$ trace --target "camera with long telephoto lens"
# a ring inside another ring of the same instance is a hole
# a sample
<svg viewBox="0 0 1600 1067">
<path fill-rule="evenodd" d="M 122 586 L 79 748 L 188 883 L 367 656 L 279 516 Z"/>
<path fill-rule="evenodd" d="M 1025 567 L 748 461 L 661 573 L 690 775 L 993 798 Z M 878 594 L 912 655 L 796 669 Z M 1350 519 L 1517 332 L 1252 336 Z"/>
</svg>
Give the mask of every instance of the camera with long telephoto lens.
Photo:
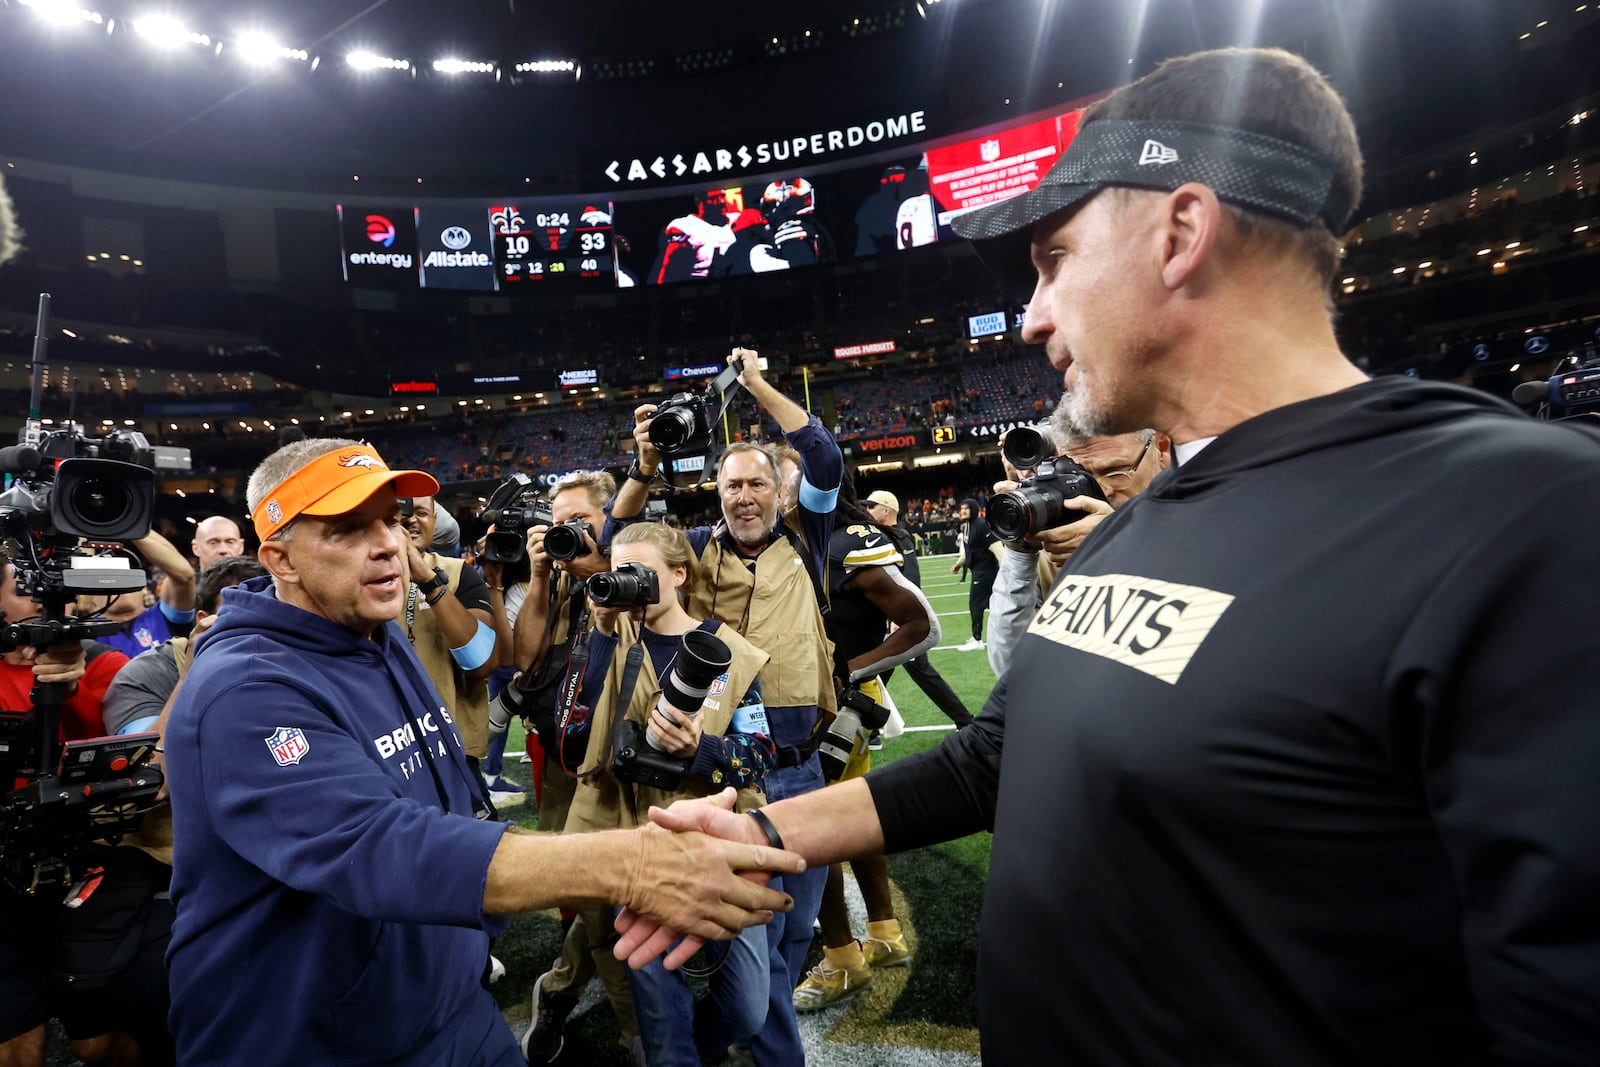
<svg viewBox="0 0 1600 1067">
<path fill-rule="evenodd" d="M 996 536 L 1006 541 L 1020 541 L 1035 537 L 1039 532 L 1061 526 L 1083 517 L 1085 513 L 1064 508 L 1065 501 L 1080 496 L 1105 501 L 1106 497 L 1093 475 L 1069 457 L 1053 455 L 1056 446 L 1046 426 L 1017 428 L 1008 433 L 1004 446 L 1005 458 L 1019 471 L 1037 468 L 1032 476 L 1022 481 L 1017 488 L 990 498 L 987 508 L 987 519 Z"/>
<path fill-rule="evenodd" d="M 825 780 L 830 783 L 839 780 L 858 745 L 865 744 L 870 734 L 882 728 L 890 717 L 890 711 L 854 686 L 845 686 L 839 689 L 836 714 L 823 735 L 818 746 L 818 754 Z"/>
<path fill-rule="evenodd" d="M 520 561 L 526 555 L 526 533 L 533 526 L 554 524 L 550 503 L 543 498 L 541 488 L 527 475 L 518 473 L 513 475 L 494 490 L 480 515 L 484 521 L 495 526 L 496 530 L 486 536 L 483 557 L 486 561 L 505 564 Z"/>
<path fill-rule="evenodd" d="M 19 445 L 0 449 L 0 463 L 9 483 L 0 496 L 0 537 L 15 542 L 11 565 L 17 593 L 40 604 L 37 615 L 21 619 L 4 618 L 0 631 L 0 652 L 26 646 L 42 648 L 99 638 L 120 630 L 119 622 L 69 615 L 66 608 L 80 596 L 107 596 L 144 590 L 147 578 L 123 543 L 148 534 L 153 506 L 156 453 L 141 434 L 123 431 L 92 439 L 73 426 L 47 433 L 32 419 L 19 435 Z M 73 695 L 70 684 L 34 682 L 29 712 L 0 712 L 0 778 L 10 790 L 0 796 L 0 876 L 18 888 L 72 877 L 72 858 L 92 840 L 115 839 L 138 828 L 162 784 L 161 773 L 145 765 L 157 740 L 152 733 L 60 745 L 60 706 Z"/>
<path fill-rule="evenodd" d="M 659 580 L 656 572 L 640 563 L 628 563 L 619 566 L 614 570 L 593 575 L 587 581 L 587 595 L 594 604 L 606 608 L 629 609 L 657 603 L 660 599 Z"/>
<path fill-rule="evenodd" d="M 678 652 L 661 683 L 663 689 L 657 705 L 664 715 L 678 719 L 692 718 L 698 714 L 715 681 L 729 671 L 733 655 L 724 641 L 698 628 L 683 635 Z M 670 791 L 678 788 L 692 763 L 692 758 L 677 757 L 665 752 L 649 734 L 645 724 L 624 718 L 613 746 L 612 772 L 618 779 Z"/>
</svg>

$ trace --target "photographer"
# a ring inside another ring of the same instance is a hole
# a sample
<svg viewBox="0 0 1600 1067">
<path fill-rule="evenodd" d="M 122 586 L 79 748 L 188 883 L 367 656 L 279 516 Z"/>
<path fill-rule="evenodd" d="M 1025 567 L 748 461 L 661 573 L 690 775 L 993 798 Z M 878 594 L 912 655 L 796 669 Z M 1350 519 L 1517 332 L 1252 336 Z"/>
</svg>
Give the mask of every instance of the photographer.
<svg viewBox="0 0 1600 1067">
<path fill-rule="evenodd" d="M 63 961 L 58 927 L 64 910 L 55 895 L 24 896 L 9 886 L 0 886 L 0 1064 L 34 1067 L 42 1065 L 46 1020 L 53 1015 L 61 1019 L 76 1055 L 96 1062 L 107 1054 L 116 1037 L 115 1011 L 96 995 L 80 996 L 58 987 Z M 105 734 L 101 704 L 115 674 L 129 660 L 123 653 L 92 641 L 71 641 L 45 648 L 21 647 L 6 653 L 0 663 L 0 707 L 17 714 L 31 711 L 34 682 L 67 684 L 72 692 L 59 707 L 61 740 L 79 740 Z M 0 613 L 8 623 L 37 616 L 38 604 L 18 594 L 14 565 L 8 560 L 0 560 Z M 31 715 L 22 721 L 23 730 L 34 725 Z"/>
<path fill-rule="evenodd" d="M 467 760 L 485 798 L 479 764 L 488 752 L 488 706 L 487 677 L 499 663 L 503 647 L 510 646 L 510 627 L 507 621 L 502 583 L 488 584 L 482 574 L 459 559 L 442 555 L 431 549 L 435 526 L 435 508 L 432 496 L 417 496 L 401 502 L 402 527 L 407 537 L 408 587 L 397 619 L 441 697 L 466 746 Z"/>
<path fill-rule="evenodd" d="M 523 1061 L 503 1016 L 482 984 L 491 936 L 509 914 L 570 904 L 625 903 L 684 931 L 726 939 L 788 905 L 788 898 L 734 872 L 796 873 L 799 862 L 771 848 L 734 850 L 703 838 L 679 840 L 648 828 L 568 837 L 511 832 L 507 824 L 475 817 L 477 788 L 460 735 L 396 622 L 406 597 L 408 540 L 399 523 L 399 497 L 433 496 L 438 483 L 420 471 L 391 471 L 374 450 L 342 440 L 308 439 L 280 447 L 252 473 L 247 491 L 267 577 L 230 590 L 170 710 L 164 741 L 176 840 L 172 892 L 177 911 L 169 957 L 173 1038 L 185 1066 L 375 1062 L 420 1065 L 450 1062 L 512 1067 Z"/>
<path fill-rule="evenodd" d="M 1071 397 L 1066 395 L 1049 422 L 1058 453 L 1071 459 L 1092 474 L 1106 498 L 1105 502 L 1080 495 L 1064 502 L 1066 509 L 1086 514 L 1074 521 L 1038 533 L 1037 541 L 1007 541 L 989 601 L 988 660 L 997 678 L 1004 674 L 1032 616 L 1053 584 L 1057 572 L 1090 533 L 1114 511 L 1138 496 L 1171 461 L 1171 439 L 1152 429 L 1114 436 L 1090 437 L 1079 432 L 1066 413 Z M 996 495 L 1013 489 L 1034 472 L 1017 470 L 1005 456 L 1005 435 L 1001 435 L 1001 456 L 1007 479 L 994 485 Z"/>
<path fill-rule="evenodd" d="M 684 610 L 683 596 L 696 562 L 686 536 L 659 523 L 638 523 L 622 529 L 611 544 L 613 564 L 620 569 L 635 564 L 654 576 L 657 598 L 641 608 L 593 607 L 596 627 L 588 640 L 589 657 L 580 701 L 589 716 L 569 731 L 569 741 L 587 742 L 566 832 L 583 832 L 647 824 L 647 808 L 715 793 L 730 785 L 739 790 L 740 811 L 764 804 L 760 784 L 776 761 L 757 677 L 769 658 L 723 623 L 698 621 Z M 763 930 L 753 927 L 734 940 L 710 946 L 707 961 L 713 968 L 708 995 L 697 1002 L 682 973 L 666 971 L 658 961 L 629 974 L 645 1060 L 654 1067 L 718 1062 L 730 1043 L 749 1041 L 766 1017 L 771 950 Z M 698 631 L 716 637 L 734 654 L 731 665 L 712 682 L 697 711 L 668 705 L 661 682 L 675 669 L 684 635 Z M 679 767 L 680 781 L 675 786 L 642 784 L 624 765 L 624 743 L 637 745 L 641 732 Z M 608 916 L 603 948 L 609 951 L 616 939 Z M 632 726 L 629 743 L 615 735 Z"/>
<path fill-rule="evenodd" d="M 187 633 L 195 619 L 195 568 L 163 535 L 152 530 L 144 537 L 128 542 L 152 567 L 159 568 L 163 575 L 158 602 L 146 608 L 143 603 L 144 594 L 136 592 L 118 594 L 108 602 L 92 597 L 80 597 L 78 606 L 80 615 L 99 614 L 123 624 L 122 632 L 104 637 L 102 642 L 132 657 L 170 639 L 174 632 Z"/>
<path fill-rule="evenodd" d="M 774 653 L 760 677 L 773 738 L 779 749 L 778 763 L 763 786 L 769 799 L 804 794 L 824 785 L 814 735 L 821 713 L 835 711 L 831 648 L 821 613 L 827 594 L 822 585 L 844 461 L 837 443 L 814 417 L 763 379 L 756 352 L 737 348 L 729 359 L 740 366 L 739 381 L 778 424 L 788 444 L 799 453 L 802 477 L 796 494 L 798 532 L 779 517 L 779 467 L 771 448 L 737 442 L 722 453 L 716 470 L 722 522 L 685 531 L 700 563 L 690 594 L 691 615 L 727 622 L 755 646 Z M 773 976 L 767 1020 L 751 1047 L 762 1064 L 798 1064 L 804 1060 L 790 992 L 802 976 L 826 872 L 816 868 L 782 883 L 796 902 L 792 912 L 776 919 L 768 928 L 768 939 L 780 947 L 787 974 Z M 610 528 L 639 518 L 661 458 L 650 441 L 652 404 L 635 410 L 638 452 L 634 467 L 610 507 Z"/>
<path fill-rule="evenodd" d="M 560 478 L 551 489 L 550 508 L 553 524 L 582 523 L 582 553 L 567 561 L 551 559 L 545 541 L 551 525 L 537 524 L 528 530 L 526 546 L 530 575 L 515 621 L 514 656 L 522 674 L 510 684 L 520 700 L 519 711 L 537 742 L 539 765 L 533 769 L 540 831 L 563 831 L 576 789 L 576 763 L 564 767 L 557 705 L 574 651 L 590 637 L 584 606 L 584 582 L 593 575 L 610 569 L 610 562 L 594 539 L 605 523 L 604 506 L 617 489 L 613 477 L 604 471 L 574 471 Z M 536 982 L 532 997 L 531 1020 L 522 1051 L 531 1063 L 548 1062 L 560 1053 L 563 1024 L 591 980 L 598 976 L 605 987 L 623 1046 L 631 1046 L 638 1032 L 628 971 L 608 950 L 615 940 L 609 909 L 562 913 L 565 928 L 559 957 Z"/>
</svg>

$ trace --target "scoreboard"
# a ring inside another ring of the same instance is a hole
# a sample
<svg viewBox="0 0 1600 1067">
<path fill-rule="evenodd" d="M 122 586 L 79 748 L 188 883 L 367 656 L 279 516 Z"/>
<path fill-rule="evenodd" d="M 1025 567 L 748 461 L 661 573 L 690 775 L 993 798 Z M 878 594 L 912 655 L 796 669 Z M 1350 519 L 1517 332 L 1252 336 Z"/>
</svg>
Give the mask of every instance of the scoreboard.
<svg viewBox="0 0 1600 1067">
<path fill-rule="evenodd" d="M 615 284 L 615 256 L 610 203 L 596 204 L 577 201 L 564 204 L 496 204 L 489 207 L 489 223 L 493 238 L 493 257 L 498 289 L 544 284 L 549 285 L 612 288 Z"/>
</svg>

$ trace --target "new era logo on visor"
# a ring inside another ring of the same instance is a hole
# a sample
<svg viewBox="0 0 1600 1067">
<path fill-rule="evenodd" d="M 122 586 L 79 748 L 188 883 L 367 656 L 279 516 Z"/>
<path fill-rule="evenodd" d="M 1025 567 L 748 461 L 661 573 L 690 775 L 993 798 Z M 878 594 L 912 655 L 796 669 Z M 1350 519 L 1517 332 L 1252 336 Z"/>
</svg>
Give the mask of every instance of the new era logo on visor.
<svg viewBox="0 0 1600 1067">
<path fill-rule="evenodd" d="M 1144 142 L 1138 165 L 1164 165 L 1178 161 L 1179 156 L 1176 150 L 1172 149 L 1161 143 L 1152 139 Z"/>
</svg>

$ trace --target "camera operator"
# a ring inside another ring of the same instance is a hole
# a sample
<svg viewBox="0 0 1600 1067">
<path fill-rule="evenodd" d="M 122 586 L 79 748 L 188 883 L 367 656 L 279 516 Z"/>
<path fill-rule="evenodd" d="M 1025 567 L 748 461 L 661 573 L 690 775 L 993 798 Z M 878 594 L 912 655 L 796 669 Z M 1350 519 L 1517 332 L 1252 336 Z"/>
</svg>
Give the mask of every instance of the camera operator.
<svg viewBox="0 0 1600 1067">
<path fill-rule="evenodd" d="M 901 572 L 902 556 L 894 541 L 870 519 L 857 500 L 852 472 L 844 470 L 836 515 L 848 525 L 833 532 L 830 546 L 829 579 L 835 674 L 841 688 L 853 687 L 881 706 L 885 676 L 895 667 L 927 653 L 941 638 L 940 622 L 920 589 Z M 887 862 L 881 855 L 857 859 L 851 866 L 866 905 L 866 936 L 858 942 L 853 936 L 846 904 L 842 865 L 830 864 L 820 915 L 824 956 L 792 993 L 796 1011 L 813 1012 L 853 997 L 873 982 L 873 968 L 908 965 L 911 953 L 892 904 Z M 872 768 L 868 737 L 877 730 L 862 728 L 859 718 L 841 713 L 829 730 L 829 740 L 849 752 L 836 781 L 861 777 Z M 840 729 L 846 724 L 857 724 L 853 730 Z"/>
<path fill-rule="evenodd" d="M 525 543 L 531 574 L 514 624 L 514 657 L 523 674 L 510 685 L 521 687 L 523 716 L 537 742 L 539 764 L 534 769 L 540 831 L 563 831 L 577 786 L 575 762 L 569 769 L 562 761 L 563 738 L 557 724 L 557 705 L 573 652 L 591 633 L 584 609 L 584 582 L 593 575 L 610 569 L 610 562 L 595 540 L 605 525 L 604 507 L 617 490 L 613 477 L 605 471 L 575 471 L 561 477 L 551 489 L 550 508 L 553 523 L 584 523 L 582 554 L 566 561 L 552 560 L 544 543 L 550 525 L 531 526 Z M 529 1027 L 522 1046 L 529 1063 L 547 1063 L 561 1052 L 563 1023 L 592 979 L 600 977 L 617 1022 L 621 1044 L 630 1048 L 638 1033 L 628 969 L 609 952 L 616 939 L 608 908 L 561 913 L 564 929 L 560 956 L 535 983 Z"/>
<path fill-rule="evenodd" d="M 61 908 L 52 894 L 25 897 L 8 886 L 0 886 L 0 1064 L 35 1067 L 43 1064 L 44 1026 L 51 1014 L 61 1019 L 76 1055 L 96 1062 L 105 1055 L 116 1031 L 100 998 L 58 991 Z M 10 712 L 28 712 L 32 707 L 31 689 L 36 681 L 66 683 L 71 693 L 59 707 L 61 740 L 77 740 L 104 735 L 102 704 L 108 685 L 128 659 L 123 653 L 93 641 L 71 641 L 40 649 L 25 646 L 4 654 L 0 662 L 0 706 Z M 0 560 L 0 613 L 8 623 L 37 616 L 38 604 L 18 594 L 14 568 L 9 560 Z"/>
<path fill-rule="evenodd" d="M 875 490 L 861 502 L 867 517 L 893 540 L 902 557 L 901 569 L 907 580 L 920 589 L 920 569 L 918 561 L 917 539 L 899 523 L 900 502 L 894 494 L 885 490 Z M 907 674 L 930 700 L 960 728 L 970 724 L 973 716 L 960 698 L 932 665 L 926 652 L 905 661 L 904 668 Z M 996 621 L 991 618 L 991 648 Z M 991 596 L 991 614 L 993 610 L 993 596 Z"/>
<path fill-rule="evenodd" d="M 477 570 L 455 557 L 443 556 L 430 548 L 435 532 L 435 508 L 433 496 L 416 496 L 401 504 L 402 526 L 406 534 L 409 584 L 397 619 L 439 693 L 466 747 L 467 760 L 484 799 L 488 797 L 479 768 L 488 751 L 488 704 L 487 679 L 498 664 L 504 648 L 511 647 L 511 630 L 506 618 L 503 587 L 498 580 L 491 586 Z"/>
<path fill-rule="evenodd" d="M 172 890 L 177 913 L 169 955 L 173 1037 L 184 1065 L 350 1063 L 519 1065 L 523 1059 L 499 1009 L 481 983 L 499 916 L 568 904 L 625 903 L 686 931 L 728 939 L 789 901 L 735 871 L 795 873 L 801 865 L 786 853 L 669 836 L 649 829 L 568 836 L 511 833 L 507 824 L 475 817 L 477 788 L 459 734 L 396 621 L 406 597 L 408 540 L 399 523 L 399 497 L 433 496 L 439 486 L 429 474 L 390 470 L 374 450 L 342 440 L 306 439 L 277 449 L 251 475 L 247 493 L 261 547 L 257 556 L 270 575 L 225 592 L 223 606 L 173 704 L 164 736 L 176 841 Z"/>
<path fill-rule="evenodd" d="M 684 609 L 683 596 L 697 562 L 685 535 L 660 523 L 625 526 L 611 543 L 614 567 L 642 567 L 655 579 L 655 599 L 641 607 L 592 606 L 596 626 L 588 639 L 588 659 L 580 703 L 589 715 L 570 730 L 568 741 L 587 742 L 566 833 L 645 825 L 647 808 L 715 793 L 729 785 L 739 790 L 740 811 L 764 804 L 761 783 L 776 761 L 757 677 L 770 658 L 722 622 L 696 620 Z M 715 967 L 708 994 L 698 1004 L 683 976 L 655 963 L 629 974 L 645 1063 L 663 1066 L 720 1061 L 730 1043 L 748 1042 L 765 1020 L 773 956 L 764 931 L 752 926 L 735 940 L 710 946 L 708 963 Z M 684 635 L 698 632 L 714 636 L 732 653 L 732 661 L 707 686 L 698 708 L 674 707 L 666 701 L 662 680 L 682 669 Z M 669 757 L 677 784 L 642 782 L 625 759 L 644 733 L 662 756 Z M 609 915 L 603 923 L 607 953 L 616 941 Z"/>
<path fill-rule="evenodd" d="M 80 597 L 78 606 L 80 615 L 99 614 L 123 624 L 123 631 L 103 637 L 103 642 L 131 657 L 170 639 L 174 632 L 187 633 L 195 619 L 195 568 L 163 535 L 152 530 L 144 537 L 128 542 L 152 566 L 159 568 L 163 575 L 158 602 L 146 608 L 143 602 L 145 594 L 137 592 L 119 593 L 108 602 L 92 597 Z"/>
<path fill-rule="evenodd" d="M 1095 479 L 1107 499 L 1103 501 L 1080 495 L 1064 502 L 1065 509 L 1087 513 L 1080 519 L 1040 532 L 1036 541 L 1006 541 L 989 603 L 990 622 L 987 656 L 997 678 L 1003 675 L 1035 611 L 1053 584 L 1057 571 L 1095 528 L 1114 511 L 1138 496 L 1171 461 L 1171 439 L 1150 428 L 1131 434 L 1091 437 L 1078 430 L 1067 414 L 1071 395 L 1065 396 L 1049 422 L 1059 453 L 1082 465 Z M 1033 472 L 1017 470 L 1004 455 L 1005 435 L 1001 435 L 1002 461 L 1007 479 L 994 485 L 996 494 L 1011 491 Z"/>
<path fill-rule="evenodd" d="M 796 495 L 798 533 L 780 518 L 778 504 L 780 471 L 771 448 L 738 442 L 722 453 L 716 473 L 723 521 L 685 531 L 701 563 L 690 593 L 690 614 L 729 623 L 746 639 L 773 655 L 760 677 L 774 740 L 779 749 L 778 764 L 763 785 L 769 799 L 804 794 L 824 785 L 814 736 L 821 714 L 836 710 L 831 649 L 821 610 L 827 595 L 822 583 L 844 461 L 836 441 L 815 418 L 764 379 L 755 351 L 736 348 L 730 359 L 740 364 L 739 381 L 778 424 L 788 444 L 799 453 L 802 475 Z M 751 1046 L 759 1063 L 798 1064 L 804 1060 L 790 991 L 802 976 L 826 874 L 817 868 L 782 883 L 796 903 L 792 913 L 778 917 L 768 928 L 768 938 L 780 948 L 787 974 L 772 976 L 767 1021 Z M 648 430 L 655 405 L 643 405 L 635 410 L 638 452 L 634 467 L 610 507 L 610 526 L 636 520 L 644 509 L 648 485 L 661 462 Z"/>
<path fill-rule="evenodd" d="M 218 559 L 241 556 L 244 552 L 244 540 L 239 526 L 232 518 L 214 514 L 198 523 L 191 544 L 191 551 L 195 558 L 195 571 L 201 574 Z"/>
</svg>

